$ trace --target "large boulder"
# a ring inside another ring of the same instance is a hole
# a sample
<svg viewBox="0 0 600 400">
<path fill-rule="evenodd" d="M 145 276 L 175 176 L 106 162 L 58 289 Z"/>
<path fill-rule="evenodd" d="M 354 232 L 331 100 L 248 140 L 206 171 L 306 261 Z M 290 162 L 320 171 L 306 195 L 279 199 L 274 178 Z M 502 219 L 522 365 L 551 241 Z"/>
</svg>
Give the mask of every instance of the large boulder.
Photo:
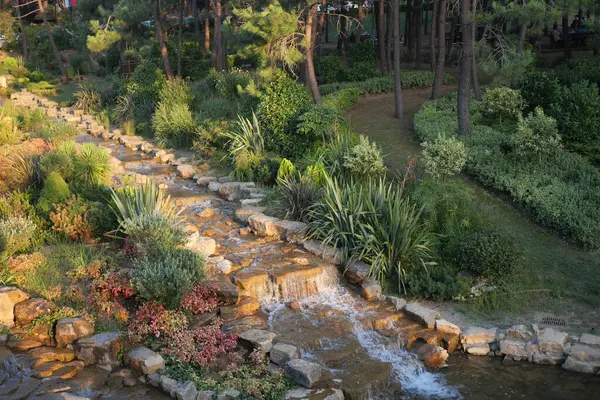
<svg viewBox="0 0 600 400">
<path fill-rule="evenodd" d="M 283 220 L 278 220 L 274 222 L 274 226 L 277 233 L 276 235 L 282 240 L 294 243 L 301 242 L 305 237 L 306 229 L 307 225 L 303 222 Z"/>
<path fill-rule="evenodd" d="M 57 309 L 57 306 L 53 303 L 45 299 L 39 298 L 29 299 L 15 305 L 14 312 L 15 320 L 18 325 L 23 326 L 30 324 L 35 319 L 45 314 L 51 313 Z"/>
<path fill-rule="evenodd" d="M 76 356 L 74 350 L 66 348 L 40 347 L 29 351 L 28 355 L 35 360 L 33 366 L 39 365 L 50 362 L 54 361 L 65 362 L 69 362 L 74 360 Z"/>
<path fill-rule="evenodd" d="M 439 318 L 440 316 L 439 312 L 430 309 L 424 306 L 419 303 L 408 303 L 405 308 L 405 311 L 408 316 L 419 322 L 428 328 L 433 329 L 435 325 L 435 320 Z"/>
<path fill-rule="evenodd" d="M 464 331 L 460 337 L 462 345 L 481 344 L 488 344 L 492 343 L 496 340 L 497 328 L 491 328 L 471 327 Z"/>
<path fill-rule="evenodd" d="M 568 338 L 568 334 L 564 332 L 557 331 L 551 328 L 547 328 L 542 330 L 538 338 L 539 351 L 543 353 L 550 354 L 561 354 L 564 350 L 564 346 Z"/>
<path fill-rule="evenodd" d="M 294 382 L 307 388 L 311 388 L 321 379 L 322 373 L 321 365 L 301 359 L 295 359 L 289 361 L 285 366 L 284 371 L 286 376 Z"/>
<path fill-rule="evenodd" d="M 347 264 L 344 270 L 344 276 L 350 283 L 355 284 L 359 284 L 369 276 L 371 266 L 361 261 L 352 261 Z"/>
<path fill-rule="evenodd" d="M 600 347 L 600 336 L 592 335 L 587 333 L 583 333 L 585 334 L 582 334 L 579 341 L 581 344 L 585 344 L 590 346 L 599 347 Z"/>
<path fill-rule="evenodd" d="M 0 287 L 0 325 L 4 325 L 12 328 L 15 324 L 15 317 L 14 313 L 15 305 L 29 299 L 29 295 L 21 290 L 17 288 L 13 287 Z"/>
<path fill-rule="evenodd" d="M 57 347 L 61 348 L 66 346 L 81 338 L 92 335 L 94 332 L 94 327 L 90 322 L 83 318 L 65 318 L 57 321 L 55 331 L 55 336 Z"/>
<path fill-rule="evenodd" d="M 278 231 L 275 224 L 280 219 L 273 217 L 267 216 L 261 213 L 257 213 L 252 215 L 248 217 L 248 222 L 251 228 L 256 235 L 269 237 L 270 236 L 278 236 Z"/>
<path fill-rule="evenodd" d="M 76 347 L 77 358 L 85 363 L 86 366 L 91 365 L 102 365 L 111 369 L 115 368 L 120 364 L 119 355 L 123 348 L 123 341 L 119 332 L 105 332 L 77 340 Z"/>
<path fill-rule="evenodd" d="M 278 365 L 284 365 L 288 362 L 294 359 L 299 359 L 300 355 L 298 348 L 292 345 L 281 343 L 276 343 L 271 349 L 269 354 L 270 358 L 270 361 Z"/>
<path fill-rule="evenodd" d="M 417 353 L 419 360 L 423 361 L 426 367 L 431 368 L 441 368 L 447 366 L 446 361 L 449 355 L 447 351 L 441 347 L 429 344 L 424 344 L 417 349 Z"/>
<path fill-rule="evenodd" d="M 206 257 L 215 254 L 217 245 L 215 240 L 208 237 L 202 236 L 197 232 L 196 232 L 189 236 L 185 247 L 190 250 L 194 252 L 202 255 Z"/>
<path fill-rule="evenodd" d="M 377 280 L 371 279 L 367 279 L 362 282 L 361 287 L 361 295 L 364 299 L 368 301 L 372 301 L 379 300 L 382 295 L 382 290 L 381 286 Z"/>
<path fill-rule="evenodd" d="M 437 319 L 435 322 L 435 329 L 440 332 L 452 334 L 456 335 L 460 335 L 461 331 L 461 329 L 456 325 L 446 320 L 442 319 Z"/>
<path fill-rule="evenodd" d="M 506 337 L 512 339 L 522 340 L 527 341 L 531 340 L 534 336 L 534 334 L 527 326 L 523 325 L 515 325 L 507 330 Z"/>
<path fill-rule="evenodd" d="M 125 362 L 128 366 L 142 374 L 147 375 L 156 373 L 165 369 L 165 362 L 162 356 L 155 352 L 143 346 L 131 348 L 125 355 Z"/>
<path fill-rule="evenodd" d="M 262 353 L 268 353 L 271 349 L 273 344 L 273 340 L 278 336 L 274 333 L 263 330 L 257 329 L 251 329 L 246 331 L 239 334 L 239 338 L 241 342 L 246 344 L 250 346 L 253 350 L 257 350 Z"/>
<path fill-rule="evenodd" d="M 247 296 L 243 296 L 239 298 L 238 303 L 234 305 L 224 306 L 220 307 L 220 314 L 222 318 L 226 321 L 231 320 L 238 319 L 246 316 L 253 315 L 260 309 L 260 303 L 257 299 Z"/>
<path fill-rule="evenodd" d="M 195 168 L 191 165 L 187 164 L 177 165 L 177 172 L 180 177 L 184 179 L 189 179 L 193 177 L 196 173 L 196 172 Z"/>
<path fill-rule="evenodd" d="M 527 359 L 528 355 L 526 344 L 523 340 L 513 339 L 505 339 L 500 341 L 499 346 L 500 344 L 500 352 L 508 356 L 518 359 Z"/>
</svg>

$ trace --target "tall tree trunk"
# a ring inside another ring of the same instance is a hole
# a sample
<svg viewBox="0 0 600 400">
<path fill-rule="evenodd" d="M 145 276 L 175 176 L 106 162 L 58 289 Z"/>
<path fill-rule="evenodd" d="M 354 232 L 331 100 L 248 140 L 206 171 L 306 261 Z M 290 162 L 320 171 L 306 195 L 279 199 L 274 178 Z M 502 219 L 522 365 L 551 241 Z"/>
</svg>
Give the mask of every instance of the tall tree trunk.
<svg viewBox="0 0 600 400">
<path fill-rule="evenodd" d="M 362 29 L 362 24 L 364 17 L 364 2 L 359 0 L 358 9 L 357 22 L 357 26 L 355 38 L 355 42 L 359 44 L 360 40 Z"/>
<path fill-rule="evenodd" d="M 210 21 L 210 10 L 212 9 L 213 5 L 213 0 L 206 0 L 205 15 L 205 27 L 204 44 L 205 52 L 206 54 L 210 53 L 211 48 L 211 44 Z M 214 67 L 214 63 L 212 66 Z M 212 61 L 212 56 L 211 59 Z"/>
<path fill-rule="evenodd" d="M 519 33 L 519 37 L 517 47 L 517 54 L 521 54 L 523 53 L 526 36 L 528 24 L 529 23 L 525 22 L 520 25 Z"/>
<path fill-rule="evenodd" d="M 180 0 L 179 3 L 178 37 L 178 43 L 177 66 L 177 74 L 180 78 L 182 75 L 182 51 L 183 41 L 182 37 L 183 33 L 183 24 L 184 4 L 184 0 Z"/>
<path fill-rule="evenodd" d="M 387 9 L 387 15 L 386 38 L 386 49 L 387 71 L 389 72 L 393 71 L 392 59 L 393 37 L 392 38 L 393 32 L 393 23 L 392 6 L 390 2 L 388 2 Z"/>
<path fill-rule="evenodd" d="M 564 50 L 564 57 L 567 58 L 571 58 L 572 56 L 572 50 L 570 40 L 570 29 L 568 19 L 568 13 L 564 13 L 562 17 L 563 42 Z"/>
<path fill-rule="evenodd" d="M 17 19 L 18 21 L 22 39 L 22 45 L 23 59 L 27 61 L 28 55 L 28 42 L 26 33 L 23 21 L 21 17 L 20 6 L 18 2 L 18 0 L 14 0 L 14 5 L 16 12 Z"/>
<path fill-rule="evenodd" d="M 310 5 L 308 10 L 306 27 L 305 33 L 307 46 L 306 51 L 306 77 L 307 84 L 311 92 L 314 104 L 321 104 L 321 98 L 315 73 L 314 66 L 314 47 L 317 23 L 317 4 L 315 3 Z"/>
<path fill-rule="evenodd" d="M 393 25 L 393 38 L 394 48 L 393 59 L 394 81 L 395 118 L 403 119 L 403 104 L 401 86 L 400 57 L 400 19 L 399 0 L 393 0 L 392 3 Z"/>
<path fill-rule="evenodd" d="M 405 20 L 406 25 L 405 32 L 405 40 L 407 48 L 407 61 L 410 62 L 414 61 L 414 34 L 415 30 L 414 29 L 415 21 L 414 17 L 415 11 L 414 4 L 414 0 L 407 0 L 407 8 Z"/>
<path fill-rule="evenodd" d="M 472 85 L 475 98 L 478 102 L 482 100 L 482 93 L 481 88 L 479 84 L 477 68 L 476 59 L 475 54 L 473 54 L 472 59 Z M 471 35 L 472 43 L 476 43 L 476 36 L 477 24 L 472 20 L 472 30 Z M 477 10 L 477 0 L 472 0 L 472 16 L 475 17 Z"/>
<path fill-rule="evenodd" d="M 438 42 L 435 73 L 431 99 L 438 99 L 441 94 L 441 90 L 444 79 L 444 71 L 446 51 L 446 0 L 439 0 L 438 19 L 438 26 L 437 30 Z"/>
<path fill-rule="evenodd" d="M 164 34 L 161 23 L 160 18 L 160 11 L 159 7 L 158 0 L 153 0 L 153 8 L 155 27 L 158 41 L 160 46 L 165 72 L 167 76 L 168 80 L 173 80 L 173 73 L 170 61 L 169 59 L 168 50 L 166 46 Z"/>
<path fill-rule="evenodd" d="M 436 48 L 435 44 L 436 40 L 436 25 L 438 22 L 438 0 L 432 0 L 432 13 L 430 35 L 430 68 L 433 73 L 436 67 Z"/>
<path fill-rule="evenodd" d="M 451 27 L 450 32 L 449 45 L 446 49 L 447 53 L 446 57 L 449 58 L 451 52 L 456 42 L 456 27 L 458 18 L 457 17 L 454 11 L 452 11 L 451 14 Z"/>
<path fill-rule="evenodd" d="M 325 24 L 326 20 L 325 21 L 327 6 L 327 0 L 321 0 L 321 12 L 319 16 L 318 33 L 316 39 L 316 47 L 318 48 L 319 56 L 321 55 L 323 38 L 325 28 Z"/>
<path fill-rule="evenodd" d="M 416 53 L 416 57 L 415 68 L 420 70 L 422 58 L 422 42 L 423 34 L 422 30 L 423 2 L 422 4 L 416 9 L 415 16 L 416 21 L 415 26 Z"/>
<path fill-rule="evenodd" d="M 340 31 L 338 37 L 337 48 L 340 52 L 344 58 L 347 46 L 347 19 L 344 10 L 340 2 Z"/>
<path fill-rule="evenodd" d="M 194 20 L 194 24 L 195 32 L 199 48 L 202 48 L 202 37 L 199 20 L 199 16 L 197 0 L 191 0 L 192 15 Z"/>
<path fill-rule="evenodd" d="M 62 78 L 62 83 L 67 84 L 69 80 L 67 70 L 61 60 L 60 55 L 55 42 L 51 27 L 47 20 L 45 12 L 46 10 L 41 0 L 37 0 L 38 5 L 49 40 L 57 61 L 59 69 L 60 69 Z"/>
<path fill-rule="evenodd" d="M 377 35 L 379 59 L 379 67 L 381 72 L 385 73 L 387 69 L 386 53 L 385 44 L 385 34 L 384 17 L 384 13 L 385 9 L 384 0 L 379 0 L 377 3 L 377 24 L 378 22 L 377 31 Z"/>
<path fill-rule="evenodd" d="M 222 8 L 221 0 L 214 0 L 215 11 L 214 22 L 213 55 L 213 63 L 215 68 L 220 72 L 224 69 L 222 61 L 222 35 L 221 30 Z"/>
<path fill-rule="evenodd" d="M 460 135 L 467 136 L 471 133 L 470 108 L 470 98 L 472 67 L 472 57 L 471 14 L 470 0 L 460 0 L 460 11 L 462 38 L 462 53 L 459 66 L 460 70 L 457 105 L 459 132 Z"/>
</svg>

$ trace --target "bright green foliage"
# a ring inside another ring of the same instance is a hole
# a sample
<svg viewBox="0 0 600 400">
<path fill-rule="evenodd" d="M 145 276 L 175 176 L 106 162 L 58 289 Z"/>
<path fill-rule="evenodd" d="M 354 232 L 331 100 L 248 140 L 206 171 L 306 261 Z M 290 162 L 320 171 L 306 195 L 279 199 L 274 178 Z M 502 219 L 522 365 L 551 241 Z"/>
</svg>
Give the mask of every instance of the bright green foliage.
<svg viewBox="0 0 600 400">
<path fill-rule="evenodd" d="M 236 178 L 243 181 L 252 181 L 270 185 L 274 183 L 276 179 L 278 168 L 280 164 L 281 158 L 275 155 L 270 154 L 259 156 L 252 153 L 240 153 L 235 159 L 234 165 Z"/>
<path fill-rule="evenodd" d="M 215 120 L 219 121 L 223 120 L 232 119 L 235 115 L 233 103 L 229 99 L 218 97 L 212 97 L 203 101 L 196 106 L 196 119 L 201 122 L 204 120 Z"/>
<path fill-rule="evenodd" d="M 334 137 L 338 136 L 340 129 L 346 126 L 344 117 L 339 110 L 327 108 L 317 105 L 313 105 L 296 118 L 296 133 L 299 134 L 298 140 L 302 141 L 305 148 L 309 148 L 315 143 L 325 142 Z"/>
<path fill-rule="evenodd" d="M 425 272 L 421 271 L 411 271 L 407 273 L 406 282 L 407 294 L 414 297 L 437 300 L 450 300 L 457 296 L 461 291 L 461 287 L 460 283 L 456 278 L 456 271 L 450 265 L 429 265 Z"/>
<path fill-rule="evenodd" d="M 158 68 L 150 62 L 144 62 L 136 68 L 131 78 L 126 85 L 127 91 L 132 97 L 133 102 L 135 106 L 134 113 L 135 120 L 146 121 L 149 116 L 149 112 L 152 108 L 152 104 L 160 99 L 159 94 L 166 83 L 166 78 L 162 70 Z"/>
<path fill-rule="evenodd" d="M 351 43 L 348 48 L 346 56 L 350 65 L 354 65 L 363 62 L 367 63 L 370 62 L 373 66 L 376 60 L 375 43 L 372 41 L 366 40 L 368 41 L 362 41 L 358 43 Z"/>
<path fill-rule="evenodd" d="M 338 91 L 342 89 L 353 88 L 358 88 L 361 94 L 372 94 L 392 92 L 394 89 L 394 80 L 393 75 L 384 75 L 386 76 L 371 78 L 364 81 L 352 82 L 344 82 L 324 84 L 319 86 L 320 93 L 324 96 Z M 429 87 L 433 85 L 434 74 L 430 71 L 419 70 L 415 71 L 411 70 L 406 70 L 401 72 L 402 88 L 423 87 Z M 455 81 L 451 75 L 445 73 L 444 78 L 444 85 Z"/>
<path fill-rule="evenodd" d="M 361 135 L 359 139 L 359 143 L 350 149 L 350 153 L 344 156 L 344 166 L 352 175 L 358 179 L 376 177 L 385 173 L 385 169 L 382 156 L 381 151 L 375 142 L 370 142 L 367 137 Z"/>
<path fill-rule="evenodd" d="M 112 200 L 115 205 L 115 212 L 120 221 L 142 215 L 164 215 L 176 222 L 181 211 L 173 203 L 169 195 L 165 195 L 163 191 L 159 190 L 155 183 L 149 178 L 144 185 L 138 185 L 121 188 L 117 191 L 112 190 Z"/>
<path fill-rule="evenodd" d="M 554 74 L 560 82 L 566 85 L 571 85 L 586 81 L 594 83 L 600 81 L 600 56 L 579 56 L 566 59 L 553 70 Z"/>
<path fill-rule="evenodd" d="M 347 109 L 351 107 L 358 102 L 361 94 L 360 89 L 349 87 L 351 88 L 342 89 L 336 92 L 327 95 L 322 97 L 322 103 L 323 107 L 330 108 L 342 111 Z"/>
<path fill-rule="evenodd" d="M 237 127 L 230 132 L 226 132 L 224 135 L 228 140 L 227 144 L 229 153 L 234 159 L 244 153 L 255 156 L 259 156 L 263 154 L 265 150 L 264 140 L 257 117 L 253 112 L 252 121 L 238 115 Z"/>
<path fill-rule="evenodd" d="M 323 186 L 326 182 L 328 175 L 327 171 L 323 162 L 318 161 L 311 165 L 307 166 L 304 176 L 311 182 L 316 186 L 319 187 Z"/>
<path fill-rule="evenodd" d="M 484 115 L 493 120 L 498 120 L 501 124 L 503 120 L 515 120 L 520 116 L 524 106 L 523 100 L 519 91 L 506 87 L 497 87 L 485 91 L 483 96 L 482 109 Z"/>
<path fill-rule="evenodd" d="M 52 172 L 46 179 L 39 199 L 37 205 L 38 210 L 46 216 L 52 209 L 53 204 L 62 202 L 70 198 L 71 193 L 67 184 L 58 172 Z"/>
<path fill-rule="evenodd" d="M 139 260 L 135 265 L 132 283 L 139 297 L 147 301 L 155 300 L 169 309 L 177 307 L 182 294 L 190 290 L 204 276 L 204 259 L 199 255 L 188 250 L 172 249 L 163 253 L 157 253 L 156 258 Z"/>
<path fill-rule="evenodd" d="M 6 10 L 0 10 L 0 33 L 4 36 L 7 41 L 12 41 L 15 37 L 15 28 L 14 30 L 15 22 L 13 18 L 12 10 L 8 9 Z"/>
<path fill-rule="evenodd" d="M 167 82 L 160 91 L 160 102 L 152 118 L 152 126 L 155 136 L 163 146 L 188 147 L 192 145 L 198 127 L 191 110 L 191 104 L 193 100 L 193 96 L 187 84 L 182 79 L 177 79 L 172 82 Z"/>
<path fill-rule="evenodd" d="M 534 112 L 525 118 L 519 117 L 517 130 L 513 138 L 516 153 L 524 157 L 533 156 L 544 156 L 554 154 L 559 148 L 562 140 L 558 134 L 556 119 L 545 115 L 542 109 L 539 106 Z"/>
<path fill-rule="evenodd" d="M 92 184 L 99 184 L 106 183 L 110 176 L 110 156 L 107 150 L 90 143 L 85 143 L 75 157 L 74 162 L 74 178 Z"/>
<path fill-rule="evenodd" d="M 167 82 L 161 89 L 159 93 L 160 99 L 161 104 L 173 104 L 180 103 L 184 104 L 191 105 L 194 99 L 194 96 L 187 82 L 180 78 L 175 78 L 173 81 Z"/>
<path fill-rule="evenodd" d="M 457 246 L 457 265 L 461 268 L 465 269 L 479 277 L 483 277 L 488 279 L 497 284 L 509 281 L 516 269 L 518 265 L 521 254 L 514 240 L 510 235 L 500 232 L 492 230 L 483 230 L 481 231 L 474 231 L 462 237 Z"/>
<path fill-rule="evenodd" d="M 62 152 L 52 152 L 45 155 L 41 157 L 39 165 L 41 170 L 45 177 L 49 176 L 51 173 L 56 172 L 60 174 L 65 180 L 69 180 L 72 175 L 74 171 L 74 166 L 72 158 L 69 155 Z"/>
<path fill-rule="evenodd" d="M 295 166 L 289 159 L 283 158 L 280 164 L 277 175 L 277 182 L 279 183 L 285 180 L 291 180 L 296 178 L 298 173 Z"/>
<path fill-rule="evenodd" d="M 107 25 L 106 28 L 101 28 L 98 20 L 90 20 L 90 30 L 94 35 L 88 35 L 87 40 L 87 48 L 93 53 L 99 53 L 104 52 L 109 49 L 112 45 L 121 39 L 121 35 L 117 31 L 110 29 L 111 27 Z"/>
<path fill-rule="evenodd" d="M 17 217 L 9 217 L 0 220 L 0 253 L 11 257 L 13 254 L 27 250 L 30 246 L 32 237 L 37 229 L 36 225 L 29 218 Z"/>
<path fill-rule="evenodd" d="M 67 123 L 59 122 L 51 123 L 51 124 L 43 130 L 41 134 L 42 138 L 56 146 L 64 142 L 73 140 L 76 137 L 82 133 L 75 127 Z"/>
<path fill-rule="evenodd" d="M 435 141 L 422 143 L 423 149 L 423 160 L 426 172 L 437 178 L 444 176 L 451 176 L 461 172 L 467 161 L 467 151 L 463 142 L 452 136 L 439 136 Z"/>
<path fill-rule="evenodd" d="M 558 99 L 561 91 L 561 86 L 558 79 L 549 74 L 542 72 L 533 72 L 524 76 L 521 82 L 521 94 L 526 104 L 526 110 L 531 111 L 538 107 L 547 108 L 549 104 Z"/>
<path fill-rule="evenodd" d="M 558 97 L 554 99 L 546 111 L 548 115 L 556 119 L 559 131 L 565 142 L 572 143 L 596 143 L 600 141 L 600 96 L 598 92 L 598 86 L 594 83 L 580 82 L 569 87 L 565 86 L 560 91 Z"/>
</svg>

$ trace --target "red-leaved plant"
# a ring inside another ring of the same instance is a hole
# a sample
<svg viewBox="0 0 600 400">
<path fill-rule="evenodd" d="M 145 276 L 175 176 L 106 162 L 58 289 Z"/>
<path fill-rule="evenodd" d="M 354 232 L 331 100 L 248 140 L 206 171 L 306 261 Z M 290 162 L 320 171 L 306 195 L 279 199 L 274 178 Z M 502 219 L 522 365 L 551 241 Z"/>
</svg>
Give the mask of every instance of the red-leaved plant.
<svg viewBox="0 0 600 400">
<path fill-rule="evenodd" d="M 219 306 L 219 303 L 217 295 L 217 288 L 211 285 L 211 286 L 200 284 L 196 284 L 192 290 L 184 294 L 182 297 L 180 306 L 182 310 L 191 312 L 194 315 L 196 315 L 217 310 Z"/>
<path fill-rule="evenodd" d="M 142 305 L 137 311 L 133 320 L 128 327 L 128 337 L 131 343 L 138 343 L 150 341 L 159 344 L 165 344 L 170 341 L 179 332 L 184 330 L 188 325 L 188 321 L 185 315 L 181 311 L 167 310 L 161 305 L 154 302 L 149 302 Z"/>
</svg>

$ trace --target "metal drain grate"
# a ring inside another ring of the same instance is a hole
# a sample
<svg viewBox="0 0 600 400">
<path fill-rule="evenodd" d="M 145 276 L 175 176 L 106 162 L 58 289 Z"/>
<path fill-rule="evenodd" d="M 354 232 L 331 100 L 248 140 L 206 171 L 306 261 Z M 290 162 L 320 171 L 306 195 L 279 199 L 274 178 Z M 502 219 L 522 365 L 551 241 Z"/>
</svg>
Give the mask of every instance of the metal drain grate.
<svg viewBox="0 0 600 400">
<path fill-rule="evenodd" d="M 566 326 L 566 321 L 560 318 L 554 317 L 543 317 L 540 323 L 544 325 L 562 326 Z"/>
</svg>

